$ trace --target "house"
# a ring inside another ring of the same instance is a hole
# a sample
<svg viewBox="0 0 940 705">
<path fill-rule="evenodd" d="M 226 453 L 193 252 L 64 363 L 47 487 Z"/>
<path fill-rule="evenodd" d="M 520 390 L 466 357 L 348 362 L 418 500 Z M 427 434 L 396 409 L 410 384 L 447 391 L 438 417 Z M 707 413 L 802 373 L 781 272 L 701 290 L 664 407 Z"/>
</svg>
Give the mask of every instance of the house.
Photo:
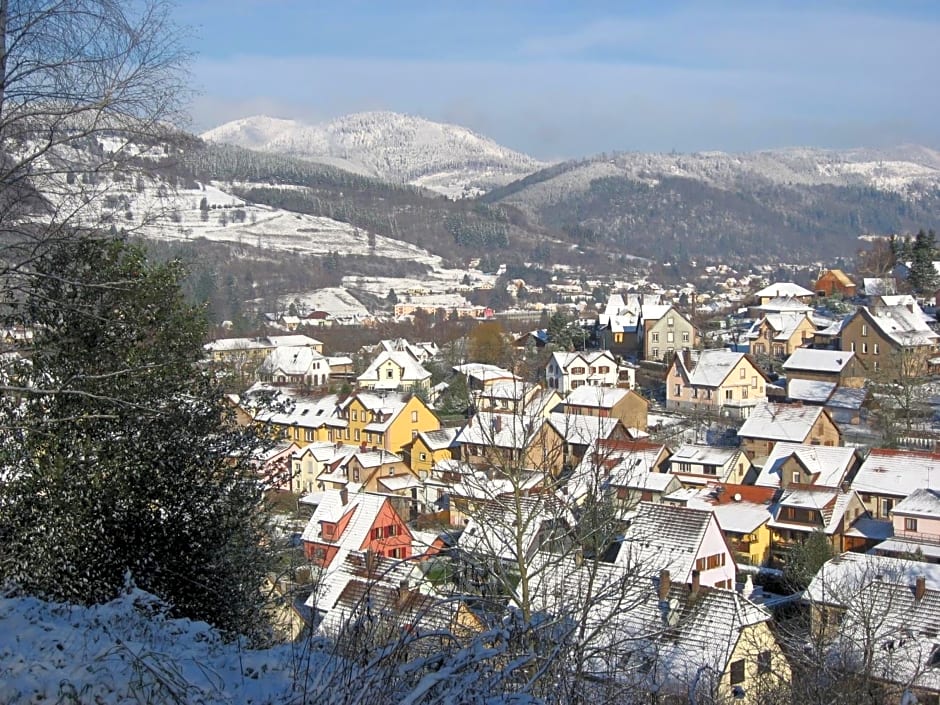
<svg viewBox="0 0 940 705">
<path fill-rule="evenodd" d="M 525 468 L 560 469 L 563 464 L 563 438 L 547 424 L 546 417 L 538 413 L 510 414 L 496 414 L 489 412 L 479 412 L 468 420 L 455 439 L 460 448 L 460 458 L 476 466 L 508 472 Z"/>
<path fill-rule="evenodd" d="M 763 464 L 754 484 L 767 487 L 788 487 L 792 485 L 809 485 L 834 489 L 839 488 L 852 479 L 860 464 L 855 448 L 833 447 L 787 442 L 777 442 Z"/>
<path fill-rule="evenodd" d="M 741 446 L 752 461 L 769 456 L 778 442 L 800 443 L 809 445 L 836 446 L 842 445 L 841 432 L 829 414 L 823 407 L 798 404 L 785 404 L 770 402 L 765 400 L 754 406 L 750 414 L 738 431 Z"/>
<path fill-rule="evenodd" d="M 731 589 L 735 585 L 736 566 L 733 554 L 722 533 L 712 511 L 648 502 L 641 502 L 636 508 L 617 554 L 616 563 L 630 568 L 645 576 L 654 576 L 667 569 L 676 582 Z"/>
<path fill-rule="evenodd" d="M 326 488 L 325 482 L 321 481 L 322 477 L 331 473 L 339 466 L 344 466 L 346 461 L 359 449 L 355 446 L 323 441 L 316 441 L 299 448 L 291 454 L 291 461 L 292 491 L 307 494 L 321 492 Z M 335 487 L 331 484 L 330 490 Z"/>
<path fill-rule="evenodd" d="M 865 506 L 874 518 L 886 520 L 891 519 L 891 512 L 901 501 L 921 488 L 940 489 L 940 454 L 931 452 L 884 449 L 873 449 L 859 468 L 850 486 L 859 493 Z"/>
<path fill-rule="evenodd" d="M 512 381 L 499 381 L 471 393 L 474 406 L 478 411 L 487 411 L 497 413 L 525 413 L 534 412 L 546 414 L 561 403 L 562 398 L 557 391 L 544 388 L 540 385 L 518 380 Z"/>
<path fill-rule="evenodd" d="M 645 432 L 648 426 L 648 417 L 649 401 L 633 390 L 618 388 L 609 388 L 582 386 L 572 391 L 564 401 L 564 410 L 566 414 L 611 418 L 619 419 L 630 432 L 635 438 L 638 431 Z"/>
<path fill-rule="evenodd" d="M 548 427 L 556 432 L 562 444 L 561 466 L 556 463 L 551 466 L 556 472 L 566 468 L 570 469 L 579 463 L 589 448 L 599 441 L 623 441 L 631 439 L 630 433 L 619 419 L 608 417 L 597 417 L 554 412 L 548 415 Z"/>
<path fill-rule="evenodd" d="M 770 558 L 772 506 L 777 493 L 775 488 L 736 484 L 712 484 L 705 487 L 681 490 L 663 497 L 663 502 L 691 508 L 709 510 L 714 513 L 720 529 L 733 552 L 737 563 L 754 566 L 765 566 Z"/>
<path fill-rule="evenodd" d="M 338 416 L 344 424 L 342 440 L 358 445 L 364 442 L 368 448 L 375 446 L 400 455 L 406 446 L 414 439 L 419 431 L 433 431 L 441 428 L 440 420 L 420 396 L 408 393 L 359 391 L 338 404 Z"/>
<path fill-rule="evenodd" d="M 627 301 L 619 294 L 613 294 L 609 296 L 604 311 L 598 315 L 599 337 L 604 348 L 619 356 L 634 355 L 638 352 L 641 340 L 640 327 L 640 308 L 642 304 L 642 299 L 640 295 L 629 295 Z"/>
<path fill-rule="evenodd" d="M 269 353 L 280 348 L 308 348 L 322 356 L 323 350 L 323 342 L 304 335 L 295 334 L 289 335 L 248 338 L 227 338 L 214 340 L 203 346 L 213 362 L 238 366 L 249 364 L 255 367 L 262 362 Z"/>
<path fill-rule="evenodd" d="M 693 351 L 676 356 L 669 368 L 666 378 L 667 408 L 700 411 L 746 419 L 751 408 L 766 398 L 765 384 L 767 379 L 756 363 L 747 354 L 726 350 L 705 350 L 698 352 Z"/>
<path fill-rule="evenodd" d="M 378 493 L 400 495 L 417 501 L 417 490 L 422 485 L 416 474 L 412 472 L 403 458 L 396 454 L 378 448 L 372 449 L 362 447 L 345 462 L 346 480 L 360 486 L 364 491 Z"/>
<path fill-rule="evenodd" d="M 830 297 L 836 295 L 846 298 L 852 298 L 856 296 L 857 292 L 857 288 L 854 282 L 840 269 L 828 269 L 821 273 L 815 284 L 814 289 L 818 297 Z"/>
<path fill-rule="evenodd" d="M 897 504 L 891 512 L 893 536 L 875 546 L 871 552 L 876 554 L 910 558 L 936 564 L 940 562 L 940 491 L 926 488 L 919 488 Z"/>
<path fill-rule="evenodd" d="M 429 475 L 436 464 L 444 460 L 449 460 L 453 458 L 459 428 L 443 428 L 435 431 L 419 431 L 413 440 L 405 447 L 411 469 L 422 479 Z"/>
<path fill-rule="evenodd" d="M 793 350 L 782 366 L 789 385 L 795 380 L 815 381 L 833 384 L 833 388 L 840 386 L 852 388 L 858 388 L 864 385 L 865 374 L 855 354 L 850 351 L 802 348 Z"/>
<path fill-rule="evenodd" d="M 756 292 L 755 295 L 762 305 L 766 304 L 773 299 L 780 298 L 791 298 L 806 304 L 810 303 L 814 300 L 815 296 L 814 292 L 808 290 L 803 287 L 791 282 L 773 283 Z"/>
<path fill-rule="evenodd" d="M 309 401 L 299 401 L 285 396 L 268 407 L 262 407 L 254 413 L 253 421 L 266 426 L 282 438 L 294 441 L 300 446 L 320 441 L 331 443 L 340 441 L 345 424 L 338 415 L 338 395 L 325 395 Z"/>
<path fill-rule="evenodd" d="M 681 487 L 677 479 L 664 471 L 671 452 L 665 445 L 644 441 L 598 441 L 584 456 L 568 480 L 566 490 L 575 502 L 595 501 L 598 495 L 608 493 L 621 514 L 631 512 L 640 501 L 657 502 L 664 495 Z"/>
<path fill-rule="evenodd" d="M 654 305 L 644 304 L 641 308 L 642 335 L 643 357 L 648 360 L 662 360 L 677 352 L 695 349 L 699 343 L 699 332 L 689 319 L 671 305 Z"/>
<path fill-rule="evenodd" d="M 738 448 L 730 448 L 691 444 L 683 444 L 669 458 L 668 471 L 676 476 L 683 485 L 703 485 L 707 483 L 725 483 L 742 484 L 752 471 L 751 460 Z"/>
<path fill-rule="evenodd" d="M 768 313 L 754 323 L 747 335 L 750 342 L 750 353 L 757 355 L 767 355 L 777 359 L 783 359 L 790 355 L 797 349 L 812 342 L 816 328 L 808 313 L 802 312 L 786 312 L 782 313 Z"/>
<path fill-rule="evenodd" d="M 811 634 L 821 653 L 817 657 L 832 663 L 844 664 L 849 670 L 864 669 L 879 687 L 884 703 L 931 703 L 940 700 L 940 673 L 937 668 L 940 657 L 937 635 L 940 622 L 940 566 L 896 558 L 852 553 L 846 553 L 827 562 L 813 579 L 804 594 L 804 600 L 810 604 Z"/>
<path fill-rule="evenodd" d="M 421 389 L 427 391 L 430 387 L 431 373 L 425 369 L 415 357 L 408 350 L 398 351 L 392 351 L 382 350 L 368 368 L 356 379 L 361 388 L 369 390 L 412 390 Z"/>
<path fill-rule="evenodd" d="M 472 392 L 480 391 L 498 383 L 512 383 L 521 381 L 514 373 L 498 366 L 486 363 L 467 363 L 452 366 L 454 373 L 465 376 L 468 390 Z"/>
<path fill-rule="evenodd" d="M 353 495 L 344 489 L 325 491 L 319 504 L 305 527 L 302 538 L 306 558 L 324 569 L 329 567 L 340 552 L 357 551 L 372 551 L 378 554 L 399 559 L 410 558 L 412 549 L 412 536 L 408 527 L 395 510 L 390 498 L 370 493 L 360 493 Z"/>
<path fill-rule="evenodd" d="M 769 524 L 772 531 L 771 560 L 775 565 L 785 565 L 790 552 L 795 547 L 802 544 L 816 531 L 824 534 L 835 552 L 865 548 L 866 537 L 851 534 L 850 530 L 857 521 L 869 516 L 856 491 L 820 487 L 792 485 L 788 488 L 780 490 L 772 508 L 772 517 Z"/>
<path fill-rule="evenodd" d="M 587 609 L 586 622 L 593 627 L 585 633 L 584 647 L 594 654 L 591 679 L 610 680 L 629 693 L 654 693 L 661 702 L 760 702 L 759 693 L 785 692 L 791 677 L 787 659 L 770 630 L 771 614 L 733 590 L 712 589 L 696 580 L 689 586 L 666 570 L 657 575 L 635 574 L 627 566 L 562 559 L 557 569 L 539 571 L 530 589 L 535 610 L 548 615 L 578 614 Z"/>
<path fill-rule="evenodd" d="M 330 382 L 331 370 L 329 360 L 311 348 L 307 347 L 277 347 L 267 355 L 257 371 L 258 380 L 280 386 L 287 385 L 318 388 L 327 386 Z"/>
<path fill-rule="evenodd" d="M 617 387 L 619 382 L 619 363 L 610 351 L 554 352 L 546 365 L 545 374 L 548 387 L 565 395 L 571 391 L 585 385 L 600 387 Z"/>
<path fill-rule="evenodd" d="M 841 347 L 843 351 L 854 352 L 862 367 L 870 374 L 881 371 L 889 375 L 916 376 L 926 374 L 930 366 L 930 360 L 936 356 L 940 345 L 940 336 L 929 327 L 916 303 L 912 302 L 906 305 L 898 305 L 871 307 L 860 307 L 843 325 L 841 331 Z"/>
</svg>

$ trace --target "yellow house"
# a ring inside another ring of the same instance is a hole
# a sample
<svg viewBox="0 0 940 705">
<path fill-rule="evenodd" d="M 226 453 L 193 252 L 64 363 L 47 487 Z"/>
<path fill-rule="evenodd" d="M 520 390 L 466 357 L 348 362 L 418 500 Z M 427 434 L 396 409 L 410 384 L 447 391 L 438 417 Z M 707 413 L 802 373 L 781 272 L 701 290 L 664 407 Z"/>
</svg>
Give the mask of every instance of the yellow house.
<svg viewBox="0 0 940 705">
<path fill-rule="evenodd" d="M 710 413 L 741 418 L 746 418 L 755 405 L 766 398 L 766 377 L 750 356 L 739 352 L 715 349 L 696 352 L 684 352 L 675 356 L 666 376 L 667 408 Z"/>
<path fill-rule="evenodd" d="M 417 435 L 407 448 L 411 468 L 421 479 L 429 477 L 433 467 L 440 461 L 453 459 L 455 440 L 460 428 L 445 428 L 435 431 L 419 431 Z"/>
<path fill-rule="evenodd" d="M 435 431 L 441 428 L 440 420 L 419 396 L 408 393 L 387 392 L 383 393 L 359 391 L 339 405 L 339 416 L 346 425 L 342 430 L 343 441 L 367 448 L 381 448 L 396 454 L 402 454 L 407 446 L 423 431 Z"/>
<path fill-rule="evenodd" d="M 797 349 L 813 341 L 816 329 L 807 312 L 781 312 L 777 313 L 768 313 L 753 326 L 748 334 L 751 352 L 756 355 L 768 355 L 777 359 L 783 359 L 789 356 Z"/>
</svg>

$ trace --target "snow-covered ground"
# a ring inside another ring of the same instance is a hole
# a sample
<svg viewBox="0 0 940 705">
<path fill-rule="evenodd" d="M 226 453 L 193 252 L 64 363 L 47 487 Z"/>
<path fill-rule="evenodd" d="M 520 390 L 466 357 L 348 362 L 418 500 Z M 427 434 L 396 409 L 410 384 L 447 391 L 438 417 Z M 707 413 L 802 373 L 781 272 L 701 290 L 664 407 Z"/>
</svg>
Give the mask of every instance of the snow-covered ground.
<svg viewBox="0 0 940 705">
<path fill-rule="evenodd" d="M 132 587 L 113 602 L 87 608 L 45 602 L 32 598 L 0 597 L 0 703 L 7 705 L 32 705 L 38 703 L 92 703 L 100 705 L 171 703 L 182 705 L 298 705 L 305 703 L 324 705 L 359 702 L 381 705 L 406 702 L 445 705 L 464 703 L 504 705 L 529 705 L 534 700 L 523 694 L 500 695 L 487 691 L 487 683 L 500 680 L 499 670 L 482 665 L 500 656 L 492 633 L 457 650 L 435 668 L 421 657 L 405 662 L 375 658 L 365 667 L 341 660 L 324 640 L 303 641 L 253 651 L 240 642 L 225 642 L 205 623 L 167 617 L 161 603 L 155 597 Z"/>
</svg>

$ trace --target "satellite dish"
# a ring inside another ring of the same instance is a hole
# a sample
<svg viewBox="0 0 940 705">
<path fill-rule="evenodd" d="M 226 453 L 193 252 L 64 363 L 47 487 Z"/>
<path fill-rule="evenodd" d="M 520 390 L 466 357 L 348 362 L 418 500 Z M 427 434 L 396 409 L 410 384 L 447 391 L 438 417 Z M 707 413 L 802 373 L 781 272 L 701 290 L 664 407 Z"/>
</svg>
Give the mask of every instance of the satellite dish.
<svg viewBox="0 0 940 705">
<path fill-rule="evenodd" d="M 735 502 L 739 502 L 742 500 L 742 496 L 740 493 L 736 493 L 732 496 Z"/>
</svg>

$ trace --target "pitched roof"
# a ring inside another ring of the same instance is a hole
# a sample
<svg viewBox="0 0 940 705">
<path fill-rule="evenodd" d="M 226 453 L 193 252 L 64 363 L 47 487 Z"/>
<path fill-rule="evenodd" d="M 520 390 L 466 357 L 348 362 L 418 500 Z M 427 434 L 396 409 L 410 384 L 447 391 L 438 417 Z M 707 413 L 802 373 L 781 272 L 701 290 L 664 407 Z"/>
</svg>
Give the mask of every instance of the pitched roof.
<svg viewBox="0 0 940 705">
<path fill-rule="evenodd" d="M 768 312 L 759 320 L 754 323 L 748 333 L 749 339 L 755 339 L 759 336 L 761 327 L 765 324 L 774 332 L 773 340 L 782 341 L 788 341 L 793 335 L 804 320 L 810 320 L 806 312 L 795 312 L 785 311 L 783 312 Z"/>
<path fill-rule="evenodd" d="M 645 575 L 658 575 L 661 570 L 668 570 L 679 582 L 688 582 L 700 547 L 713 516 L 711 511 L 647 502 L 642 502 L 637 506 L 635 514 L 626 532 L 616 559 L 618 564 L 631 566 Z"/>
<path fill-rule="evenodd" d="M 772 487 L 781 487 L 782 465 L 793 456 L 815 479 L 812 484 L 820 487 L 839 488 L 857 460 L 855 448 L 818 446 L 787 442 L 777 442 L 767 458 L 755 482 L 757 486 Z"/>
<path fill-rule="evenodd" d="M 772 503 L 776 493 L 775 488 L 757 487 L 750 485 L 714 484 L 703 488 L 687 491 L 682 494 L 668 495 L 663 499 L 667 502 L 679 501 L 689 508 L 709 510 L 713 512 L 722 530 L 734 533 L 752 533 L 772 518 Z"/>
<path fill-rule="evenodd" d="M 309 372 L 314 362 L 325 361 L 324 356 L 309 347 L 277 347 L 266 356 L 259 369 L 263 373 L 272 374 L 280 370 L 289 375 L 303 375 Z M 329 372 L 328 361 L 325 370 Z"/>
<path fill-rule="evenodd" d="M 852 500 L 856 496 L 854 491 L 845 492 L 829 488 L 805 486 L 792 486 L 782 491 L 772 508 L 773 518 L 770 523 L 772 527 L 808 531 L 807 525 L 789 522 L 782 518 L 781 510 L 785 507 L 815 510 L 819 512 L 823 524 L 822 531 L 828 535 L 832 535 L 840 528 L 840 524 Z"/>
<path fill-rule="evenodd" d="M 806 402 L 812 404 L 825 404 L 835 390 L 838 385 L 834 382 L 829 382 L 814 380 L 792 379 L 787 379 L 787 397 L 793 401 Z"/>
<path fill-rule="evenodd" d="M 344 506 L 340 490 L 328 490 L 323 493 L 322 499 L 307 524 L 302 535 L 302 540 L 310 542 L 329 542 L 349 550 L 359 550 L 368 536 L 370 530 L 383 506 L 389 500 L 384 496 L 365 492 L 348 495 L 348 501 Z M 331 541 L 323 538 L 321 532 L 322 522 L 337 522 L 348 516 L 349 522 L 341 536 Z"/>
<path fill-rule="evenodd" d="M 797 370 L 803 371 L 837 373 L 842 372 L 855 356 L 855 352 L 805 348 L 797 348 L 783 364 L 783 369 L 787 371 Z"/>
<path fill-rule="evenodd" d="M 851 485 L 858 492 L 906 497 L 919 488 L 940 489 L 940 454 L 923 451 L 915 451 L 880 449 L 873 449 L 860 467 Z"/>
<path fill-rule="evenodd" d="M 814 296 L 813 292 L 808 290 L 803 287 L 791 282 L 786 282 L 782 283 L 774 283 L 756 292 L 756 296 L 762 298 L 789 297 L 801 297 Z"/>
<path fill-rule="evenodd" d="M 820 280 L 827 275 L 832 275 L 842 286 L 854 286 L 854 282 L 840 269 L 828 269 L 820 276 Z"/>
<path fill-rule="evenodd" d="M 468 420 L 467 424 L 460 430 L 455 439 L 457 443 L 503 448 L 522 449 L 527 448 L 546 419 L 539 414 L 527 413 L 500 414 L 491 412 L 480 411 Z"/>
<path fill-rule="evenodd" d="M 918 488 L 899 503 L 893 507 L 892 511 L 894 515 L 940 518 L 940 490 L 925 488 Z"/>
<path fill-rule="evenodd" d="M 762 400 L 756 404 L 738 432 L 739 437 L 770 439 L 768 440 L 800 442 L 807 438 L 813 426 L 825 412 L 823 407 L 817 406 L 793 404 L 781 404 Z"/>
<path fill-rule="evenodd" d="M 940 336 L 928 326 L 919 307 L 914 302 L 912 310 L 904 305 L 882 306 L 875 308 L 861 307 L 855 315 L 863 316 L 875 326 L 888 338 L 903 347 L 911 347 L 931 345 L 936 345 L 940 340 Z"/>
<path fill-rule="evenodd" d="M 361 382 L 381 382 L 379 371 L 379 367 L 390 361 L 402 369 L 401 382 L 418 382 L 431 378 L 431 373 L 424 368 L 412 354 L 406 351 L 386 351 L 380 353 L 370 365 L 357 379 Z"/>
<path fill-rule="evenodd" d="M 599 417 L 584 415 L 553 412 L 548 415 L 549 424 L 569 443 L 579 445 L 589 445 L 598 439 L 608 438 L 621 423 L 619 419 L 608 417 Z"/>
<path fill-rule="evenodd" d="M 442 450 L 450 448 L 454 446 L 457 435 L 460 429 L 458 428 L 443 428 L 435 431 L 419 431 L 418 436 L 422 439 L 429 450 Z"/>
<path fill-rule="evenodd" d="M 690 355 L 693 365 L 690 369 L 686 367 L 683 355 L 677 355 L 675 364 L 680 365 L 691 385 L 702 387 L 719 387 L 739 362 L 746 357 L 744 353 L 720 349 L 710 349 L 698 352 L 694 352 Z"/>
<path fill-rule="evenodd" d="M 571 391 L 564 401 L 565 405 L 582 406 L 594 408 L 610 409 L 629 394 L 629 390 L 618 388 L 603 387 L 587 385 L 583 385 Z"/>
</svg>

